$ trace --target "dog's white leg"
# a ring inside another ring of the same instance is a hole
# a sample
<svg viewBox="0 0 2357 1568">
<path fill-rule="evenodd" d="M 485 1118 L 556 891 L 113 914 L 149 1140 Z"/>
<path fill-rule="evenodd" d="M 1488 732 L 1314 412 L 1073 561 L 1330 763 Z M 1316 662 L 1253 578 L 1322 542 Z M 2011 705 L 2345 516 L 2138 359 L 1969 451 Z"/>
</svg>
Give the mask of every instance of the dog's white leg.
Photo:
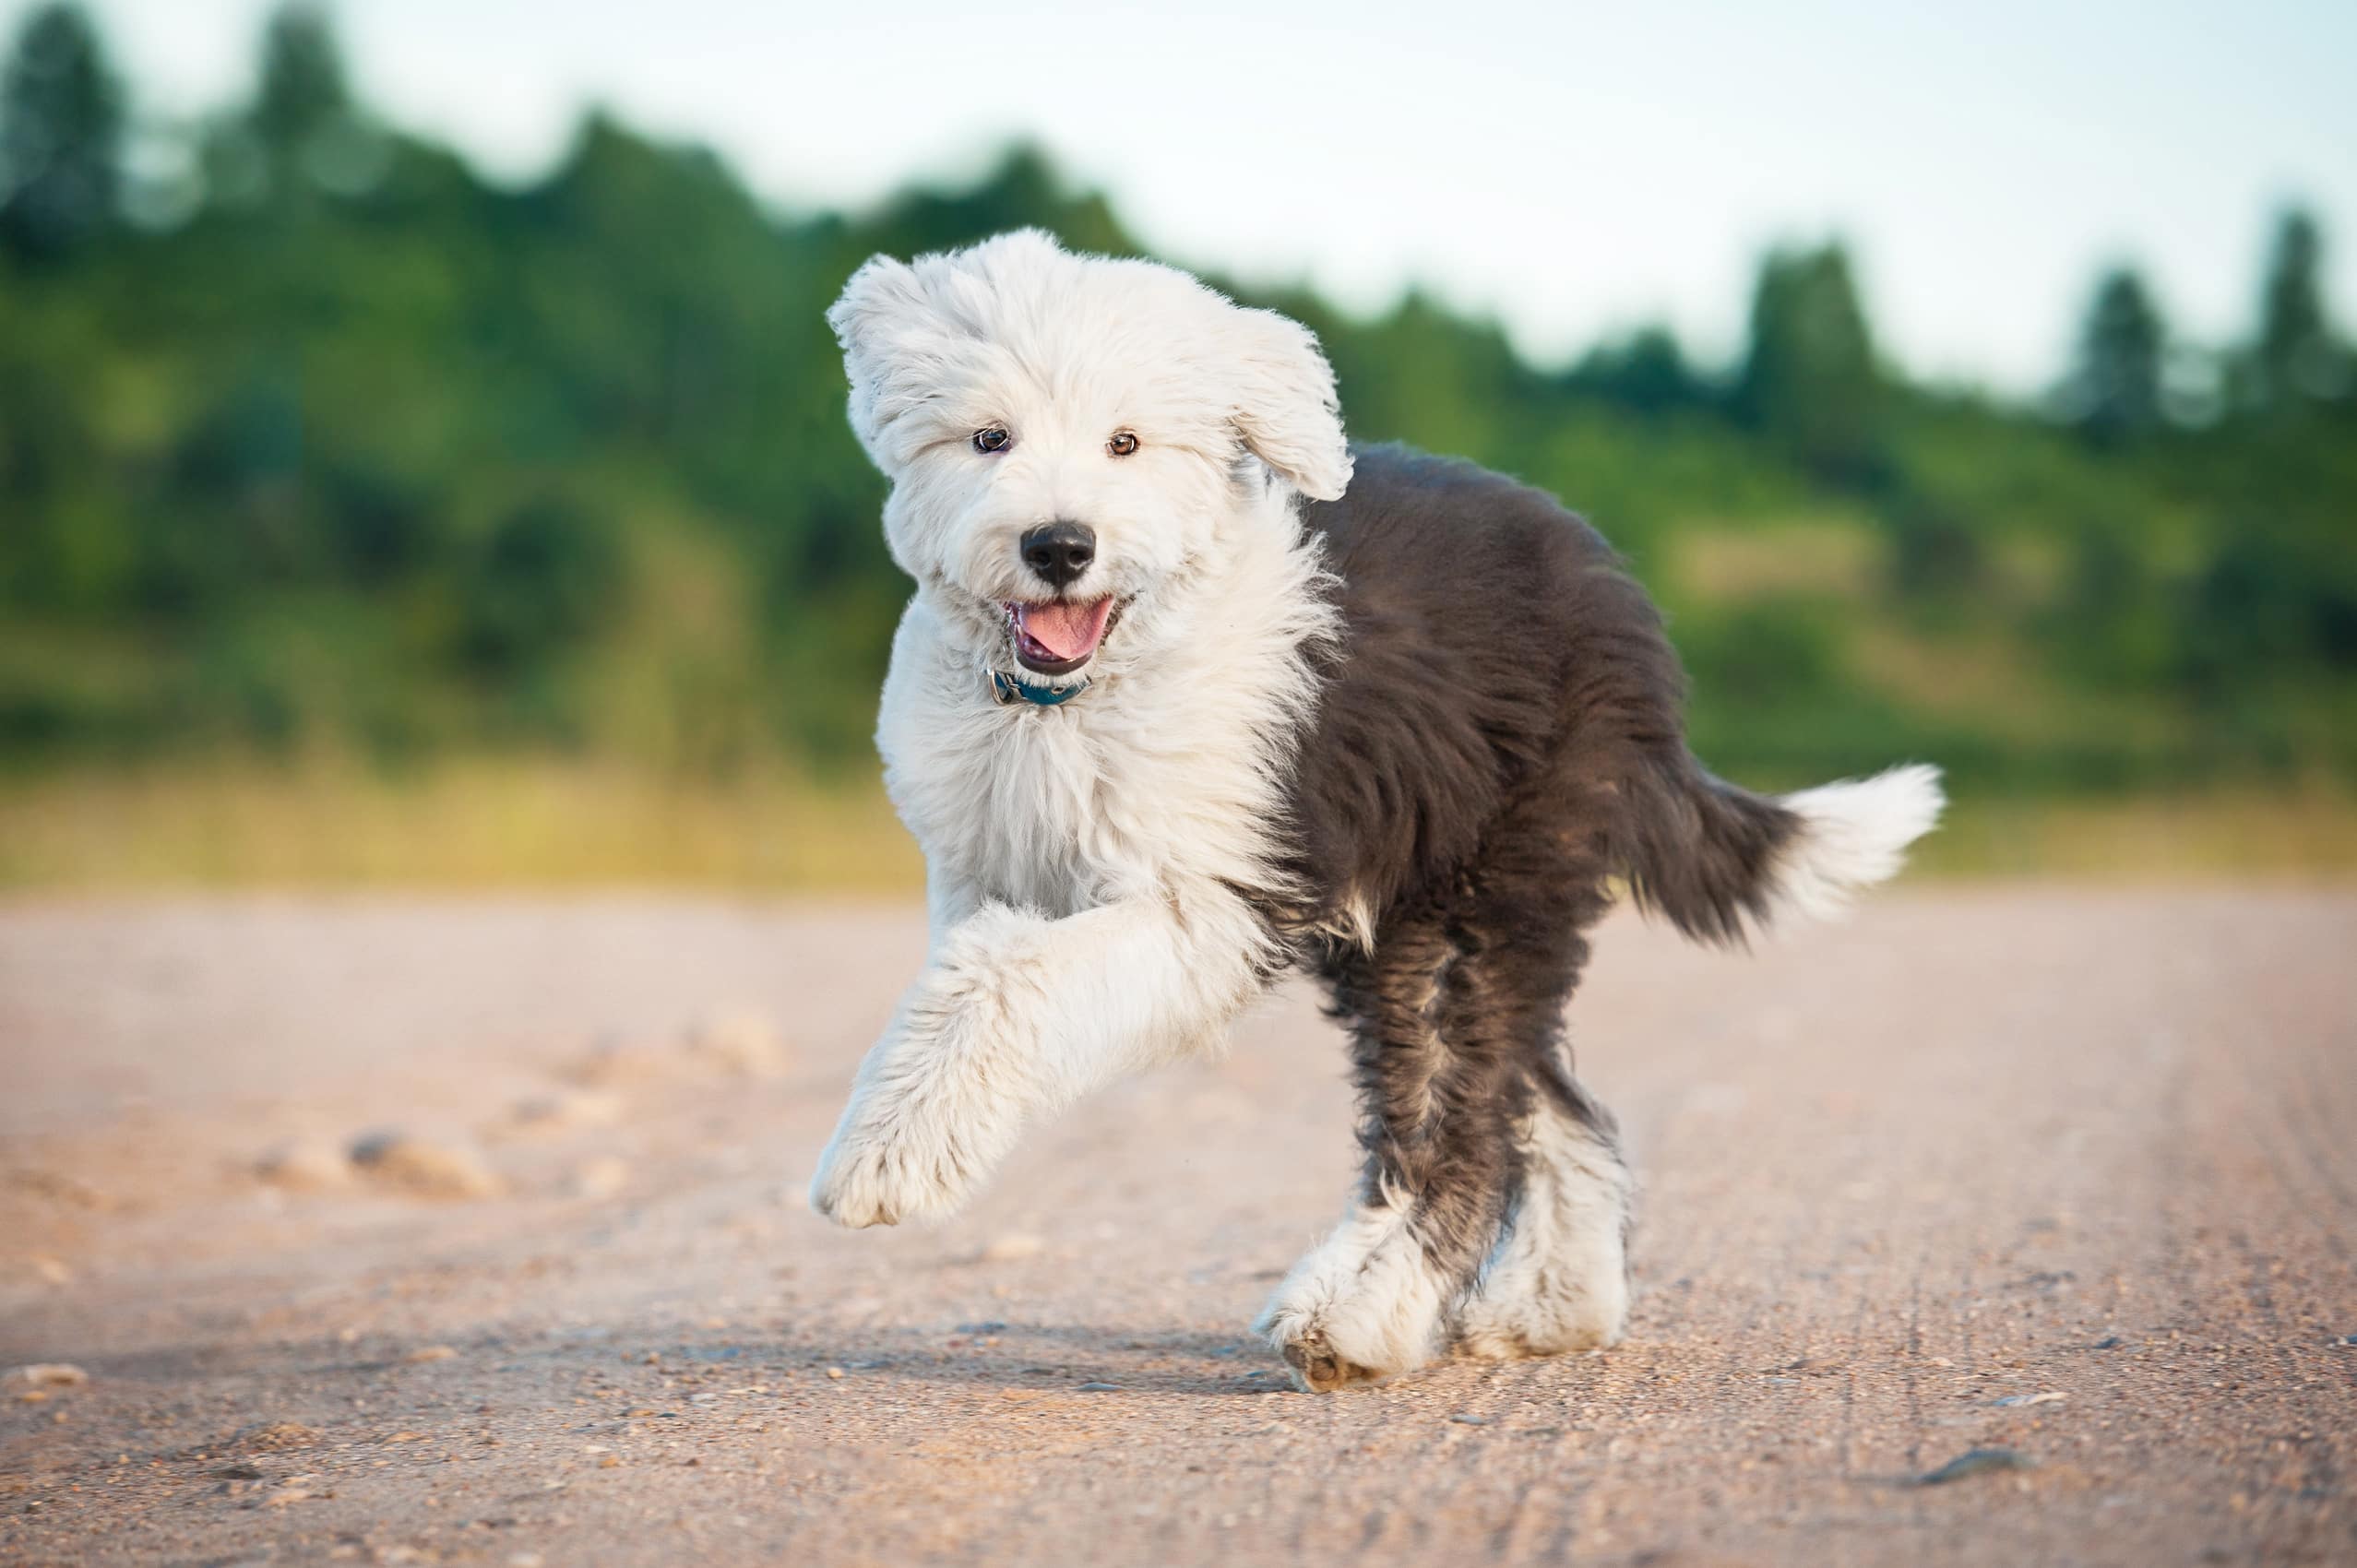
<svg viewBox="0 0 2357 1568">
<path fill-rule="evenodd" d="M 863 1061 L 849 1104 L 813 1180 L 812 1205 L 842 1225 L 856 1227 L 946 1216 L 959 1206 L 1006 1155 L 1024 1123 L 1128 1073 L 1177 1057 L 1215 1038 L 1262 983 L 1254 962 L 1260 929 L 1242 906 L 1206 900 L 1182 916 L 1169 903 L 1138 899 L 1110 904 L 1057 921 L 995 904 L 984 906 L 937 940 L 929 970 L 910 991 L 892 1027 Z"/>
<path fill-rule="evenodd" d="M 1629 1303 L 1625 1242 L 1633 1185 L 1607 1114 L 1589 1100 L 1583 1116 L 1542 1092 L 1518 1131 L 1524 1161 L 1521 1192 L 1495 1251 L 1458 1316 L 1458 1348 L 1470 1356 L 1509 1358 L 1605 1348 L 1619 1342 L 1625 1332 Z"/>
</svg>

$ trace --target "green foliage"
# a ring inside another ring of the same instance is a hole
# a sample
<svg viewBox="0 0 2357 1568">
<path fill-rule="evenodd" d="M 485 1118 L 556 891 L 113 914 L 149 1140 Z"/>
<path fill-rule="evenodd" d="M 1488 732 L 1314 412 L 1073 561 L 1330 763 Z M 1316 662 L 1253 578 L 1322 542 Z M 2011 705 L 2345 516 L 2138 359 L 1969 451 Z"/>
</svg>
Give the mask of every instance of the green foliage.
<svg viewBox="0 0 2357 1568">
<path fill-rule="evenodd" d="M 706 778 L 773 760 L 861 766 L 903 582 L 875 522 L 884 488 L 851 439 L 825 307 L 867 254 L 942 248 L 1029 223 L 1089 250 L 1137 252 L 1109 205 L 1019 146 L 978 182 L 912 189 L 862 215 L 770 213 L 708 151 L 657 143 L 595 114 L 546 178 L 522 190 L 487 185 L 448 150 L 389 130 L 356 103 L 324 12 L 297 6 L 268 24 L 255 101 L 190 132 L 185 221 L 118 222 L 121 105 L 96 34 L 77 8 L 46 7 L 16 40 L 0 115 L 0 759 L 22 765 L 228 752 L 349 751 L 384 759 L 558 746 Z M 1502 330 L 1413 292 L 1375 319 L 1353 319 L 1303 291 L 1246 291 L 1315 327 L 1334 359 L 1353 434 L 1460 453 L 1553 491 L 1596 521 L 1664 603 L 1695 676 L 1694 733 L 1713 766 L 1763 784 L 1795 783 L 1923 754 L 1980 784 L 2117 789 L 2143 782 L 2357 772 L 2357 399 L 2323 290 L 2322 230 L 2296 212 L 2280 226 L 2245 344 L 2190 362 L 2132 270 L 2101 286 L 2053 411 L 1914 387 L 1881 357 L 1842 247 L 1777 251 L 1762 263 L 1744 354 L 1722 374 L 1649 327 L 1555 369 L 1525 361 Z M 2198 424 L 2173 388 L 2188 362 L 2227 390 Z"/>
<path fill-rule="evenodd" d="M 622 564 L 611 525 L 602 516 L 561 497 L 536 497 L 503 516 L 466 555 L 457 576 L 460 652 L 468 664 L 482 673 L 509 674 L 547 663 L 593 632 L 601 614 L 613 607 L 621 587 Z"/>
</svg>

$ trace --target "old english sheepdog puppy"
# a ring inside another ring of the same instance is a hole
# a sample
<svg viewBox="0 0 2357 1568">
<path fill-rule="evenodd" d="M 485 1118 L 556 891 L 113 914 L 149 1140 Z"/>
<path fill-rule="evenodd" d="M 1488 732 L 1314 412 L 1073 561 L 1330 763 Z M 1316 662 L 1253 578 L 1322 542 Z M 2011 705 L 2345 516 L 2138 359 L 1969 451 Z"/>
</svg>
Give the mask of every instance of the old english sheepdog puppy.
<svg viewBox="0 0 2357 1568">
<path fill-rule="evenodd" d="M 890 795 L 929 861 L 930 959 L 858 1077 L 812 1185 L 815 1207 L 851 1228 L 949 1215 L 992 1174 L 1025 1125 L 1126 1073 L 1217 1050 L 1238 1012 L 1289 969 L 1315 971 L 1352 1040 L 1365 1160 L 1345 1217 L 1278 1288 L 1258 1324 L 1306 1390 L 1399 1374 L 1448 1352 L 1515 1357 L 1613 1345 L 1625 1331 L 1630 1182 L 1611 1117 L 1573 1075 L 1563 1015 L 1616 882 L 1692 938 L 1728 943 L 1780 911 L 1819 912 L 1892 873 L 1943 806 L 1935 770 L 1919 766 L 1770 799 L 1706 772 L 1683 739 L 1680 670 L 1654 608 L 1598 534 L 1548 496 L 1460 461 L 1346 444 L 1332 373 L 1312 332 L 1156 264 L 1075 255 L 1029 231 L 909 264 L 879 256 L 857 270 L 829 316 L 846 355 L 853 430 L 892 485 L 883 519 L 892 555 L 917 586 L 896 637 L 878 728 Z"/>
</svg>

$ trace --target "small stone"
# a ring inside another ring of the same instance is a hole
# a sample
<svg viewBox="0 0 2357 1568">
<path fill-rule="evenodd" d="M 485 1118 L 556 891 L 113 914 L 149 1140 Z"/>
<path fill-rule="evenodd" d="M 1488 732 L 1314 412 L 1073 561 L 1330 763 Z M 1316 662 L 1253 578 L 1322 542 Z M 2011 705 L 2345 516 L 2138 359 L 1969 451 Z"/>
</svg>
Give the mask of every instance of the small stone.
<svg viewBox="0 0 2357 1568">
<path fill-rule="evenodd" d="M 1451 1422 L 1471 1426 L 1486 1426 L 1494 1423 L 1491 1418 L 1464 1414 L 1451 1414 L 1449 1419 Z"/>
<path fill-rule="evenodd" d="M 605 1088 L 565 1088 L 518 1101 L 511 1109 L 511 1123 L 516 1130 L 530 1133 L 550 1133 L 612 1126 L 621 1120 L 626 1104 L 620 1095 Z"/>
<path fill-rule="evenodd" d="M 22 1169 L 7 1172 L 3 1180 L 9 1185 L 58 1205 L 101 1212 L 114 1209 L 118 1205 L 113 1196 L 65 1173 L 35 1169 Z"/>
<path fill-rule="evenodd" d="M 1983 1473 L 2033 1468 L 2036 1463 L 2027 1455 L 2009 1448 L 1988 1447 L 1972 1449 L 1935 1469 L 1918 1477 L 1915 1484 L 1922 1486 L 1942 1485 Z"/>
<path fill-rule="evenodd" d="M 2118 1348 L 2124 1343 L 2120 1336 L 2111 1335 L 2092 1344 L 2089 1348 L 2096 1350 L 2107 1350 Z"/>
<path fill-rule="evenodd" d="M 1098 1381 L 1091 1381 L 1078 1385 L 1078 1391 L 1086 1393 L 1115 1392 L 1120 1390 L 1122 1385 L 1116 1383 Z"/>
<path fill-rule="evenodd" d="M 86 1385 L 90 1381 L 86 1371 L 78 1366 L 67 1363 L 33 1363 L 17 1367 L 6 1375 L 6 1381 L 36 1388 L 76 1387 Z"/>
<path fill-rule="evenodd" d="M 1994 1407 L 2003 1408 L 2019 1408 L 2063 1402 L 2068 1396 L 2057 1391 L 2044 1391 L 2039 1393 L 2004 1396 L 1991 1402 Z"/>
<path fill-rule="evenodd" d="M 267 1452 L 282 1452 L 308 1447 L 316 1443 L 321 1434 L 318 1430 L 298 1422 L 280 1421 L 255 1428 L 242 1434 L 239 1439 L 240 1445 L 251 1451 Z"/>
<path fill-rule="evenodd" d="M 265 1471 L 248 1463 L 239 1462 L 218 1467 L 207 1472 L 208 1475 L 229 1480 L 244 1481 L 259 1480 L 265 1478 Z"/>
<path fill-rule="evenodd" d="M 598 1039 L 565 1075 L 579 1085 L 594 1088 L 612 1085 L 641 1082 L 661 1077 L 677 1066 L 672 1053 L 627 1044 L 617 1037 L 608 1036 Z"/>
<path fill-rule="evenodd" d="M 845 1375 L 844 1370 L 839 1366 L 829 1366 L 825 1371 L 825 1375 L 831 1380 L 842 1380 Z"/>
<path fill-rule="evenodd" d="M 281 1144 L 261 1157 L 254 1165 L 255 1177 L 270 1185 L 292 1191 L 326 1191 L 349 1185 L 352 1177 L 351 1164 L 344 1150 L 328 1139 L 305 1137 Z"/>
<path fill-rule="evenodd" d="M 575 1196 L 592 1201 L 604 1201 L 617 1195 L 628 1183 L 631 1170 L 627 1162 L 616 1157 L 605 1156 L 588 1160 L 576 1169 L 571 1179 L 571 1187 Z"/>
<path fill-rule="evenodd" d="M 458 1354 L 455 1348 L 447 1345 L 434 1345 L 419 1348 L 409 1353 L 402 1360 L 409 1364 L 422 1364 L 454 1359 Z"/>
<path fill-rule="evenodd" d="M 1034 1233 L 1010 1232 L 996 1237 L 984 1246 L 979 1254 L 979 1260 L 985 1262 L 1006 1262 L 1019 1261 L 1035 1257 L 1044 1251 L 1046 1242 Z"/>
<path fill-rule="evenodd" d="M 958 1324 L 956 1330 L 960 1335 L 985 1336 L 1004 1333 L 1009 1326 L 1006 1322 L 994 1320 Z"/>
<path fill-rule="evenodd" d="M 703 1020 L 690 1032 L 690 1049 L 707 1064 L 741 1077 L 774 1078 L 783 1074 L 789 1058 L 782 1039 L 768 1015 L 744 1008 L 717 1015 Z"/>
<path fill-rule="evenodd" d="M 389 1130 L 363 1135 L 351 1146 L 351 1162 L 374 1180 L 423 1196 L 467 1199 L 494 1196 L 504 1190 L 503 1182 L 473 1151 L 457 1144 L 433 1141 Z"/>
<path fill-rule="evenodd" d="M 622 1461 L 617 1457 L 609 1454 L 599 1460 L 599 1467 L 603 1468 L 620 1467 Z"/>
</svg>

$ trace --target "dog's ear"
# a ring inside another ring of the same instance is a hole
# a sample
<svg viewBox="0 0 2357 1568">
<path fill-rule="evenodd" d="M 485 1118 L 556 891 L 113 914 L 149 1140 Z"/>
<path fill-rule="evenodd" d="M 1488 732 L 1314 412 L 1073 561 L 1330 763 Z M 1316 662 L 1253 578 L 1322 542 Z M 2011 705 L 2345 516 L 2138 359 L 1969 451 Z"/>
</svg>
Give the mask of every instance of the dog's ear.
<svg viewBox="0 0 2357 1568">
<path fill-rule="evenodd" d="M 896 393 L 894 369 L 923 329 L 931 311 L 915 269 L 890 256 L 876 254 L 854 271 L 827 317 L 842 350 L 850 385 L 849 415 L 856 437 L 877 464 L 890 469 L 881 440 L 885 430 L 904 408 L 905 392 Z"/>
<path fill-rule="evenodd" d="M 1298 323 L 1275 312 L 1232 307 L 1229 329 L 1232 336 L 1235 397 L 1233 422 L 1244 445 L 1280 476 L 1312 499 L 1331 501 L 1340 497 L 1351 478 L 1352 463 L 1339 413 L 1334 374 L 1314 334 Z"/>
</svg>

